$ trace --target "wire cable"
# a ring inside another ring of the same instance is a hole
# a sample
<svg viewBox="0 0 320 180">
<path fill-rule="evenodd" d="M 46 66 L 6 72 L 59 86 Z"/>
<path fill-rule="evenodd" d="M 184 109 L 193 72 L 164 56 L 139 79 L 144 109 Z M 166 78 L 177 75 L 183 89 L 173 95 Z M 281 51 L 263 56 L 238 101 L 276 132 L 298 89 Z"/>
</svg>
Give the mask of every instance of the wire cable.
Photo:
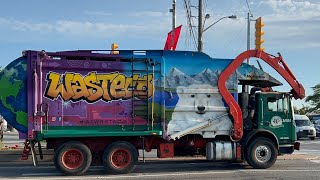
<svg viewBox="0 0 320 180">
<path fill-rule="evenodd" d="M 248 1 L 249 0 L 246 0 L 247 7 L 250 14 L 251 16 L 252 14 Z"/>
<path fill-rule="evenodd" d="M 228 47 L 232 42 L 233 41 L 237 38 L 242 31 L 245 26 L 247 23 L 248 22 L 244 23 L 242 27 L 236 35 L 224 46 L 224 49 Z"/>
<path fill-rule="evenodd" d="M 196 47 L 196 41 L 195 34 L 193 29 L 194 25 L 193 27 L 193 22 L 191 8 L 191 4 L 190 0 L 184 0 L 184 8 L 186 12 L 188 27 L 189 35 L 194 42 L 193 42 L 194 44 L 195 49 Z M 189 39 L 190 38 L 186 38 L 185 41 L 186 41 L 185 43 L 187 44 Z"/>
</svg>

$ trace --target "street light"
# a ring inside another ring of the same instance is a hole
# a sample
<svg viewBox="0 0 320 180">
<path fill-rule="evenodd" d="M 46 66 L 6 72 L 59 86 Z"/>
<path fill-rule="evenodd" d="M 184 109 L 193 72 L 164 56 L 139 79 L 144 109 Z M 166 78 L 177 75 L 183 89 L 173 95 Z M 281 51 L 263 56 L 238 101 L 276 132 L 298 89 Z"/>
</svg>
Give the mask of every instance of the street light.
<svg viewBox="0 0 320 180">
<path fill-rule="evenodd" d="M 221 20 L 226 18 L 235 19 L 238 17 L 236 15 L 232 15 L 230 16 L 226 16 L 219 19 L 215 22 L 203 30 L 202 33 L 209 29 L 210 28 Z M 206 14 L 206 19 L 208 17 L 209 19 L 210 15 L 207 16 Z"/>
<path fill-rule="evenodd" d="M 198 46 L 198 51 L 201 52 L 203 51 L 203 47 L 202 36 L 203 33 L 217 23 L 223 19 L 228 18 L 232 19 L 236 19 L 237 17 L 236 15 L 232 15 L 230 16 L 226 16 L 219 19 L 215 22 L 203 30 L 199 32 L 201 32 L 198 40 L 199 45 Z M 208 14 L 206 14 L 205 19 L 203 26 L 204 26 L 206 19 L 209 19 L 210 17 L 210 15 Z M 203 29 L 203 27 L 201 26 L 202 28 L 200 29 Z"/>
</svg>

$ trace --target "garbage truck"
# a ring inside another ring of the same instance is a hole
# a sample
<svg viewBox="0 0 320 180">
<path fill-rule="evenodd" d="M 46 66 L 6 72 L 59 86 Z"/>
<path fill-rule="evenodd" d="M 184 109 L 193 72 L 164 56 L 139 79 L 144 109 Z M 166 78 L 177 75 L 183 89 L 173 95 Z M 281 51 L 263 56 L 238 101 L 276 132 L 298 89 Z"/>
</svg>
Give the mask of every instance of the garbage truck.
<svg viewBox="0 0 320 180">
<path fill-rule="evenodd" d="M 155 50 L 120 50 L 115 53 L 103 50 L 85 50 L 53 52 L 27 50 L 23 52 L 21 57 L 13 61 L 0 72 L 0 113 L 19 133 L 20 139 L 25 139 L 25 145 L 22 154 L 22 159 L 28 159 L 30 153 L 36 166 L 39 158 L 43 158 L 41 142 L 46 142 L 46 149 L 54 149 L 54 163 L 57 169 L 69 175 L 80 175 L 85 173 L 90 166 L 103 165 L 107 172 L 115 174 L 130 173 L 135 169 L 141 152 L 149 152 L 153 149 L 157 149 L 157 157 L 162 158 L 170 158 L 178 156 L 204 156 L 209 161 L 245 161 L 254 168 L 270 168 L 275 162 L 278 155 L 293 153 L 300 145 L 296 140 L 295 125 L 293 119 L 293 109 L 292 98 L 301 99 L 305 96 L 304 88 L 297 80 L 280 55 L 274 56 L 260 50 L 249 50 L 240 54 L 234 59 L 212 58 L 202 52 Z M 258 58 L 270 65 L 288 82 L 293 90 L 286 92 L 276 92 L 271 88 L 283 84 L 263 70 L 243 62 L 248 58 Z"/>
</svg>

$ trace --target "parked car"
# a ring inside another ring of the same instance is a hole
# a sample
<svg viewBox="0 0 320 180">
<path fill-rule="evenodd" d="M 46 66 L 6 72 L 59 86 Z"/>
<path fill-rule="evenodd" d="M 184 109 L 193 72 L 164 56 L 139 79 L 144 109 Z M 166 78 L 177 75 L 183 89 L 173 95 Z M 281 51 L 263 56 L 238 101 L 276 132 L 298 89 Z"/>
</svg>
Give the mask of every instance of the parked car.
<svg viewBox="0 0 320 180">
<path fill-rule="evenodd" d="M 314 120 L 314 124 L 316 131 L 316 136 L 319 137 L 320 137 L 320 119 L 316 119 L 318 120 Z"/>
<path fill-rule="evenodd" d="M 309 118 L 314 125 L 316 130 L 316 136 L 319 137 L 320 137 L 320 114 L 314 114 L 312 115 L 308 115 Z"/>
<path fill-rule="evenodd" d="M 311 139 L 312 140 L 314 140 L 316 136 L 316 130 L 314 125 L 306 115 L 295 115 L 294 118 L 295 116 L 296 131 L 298 140 L 299 139 L 305 137 L 307 137 Z"/>
</svg>

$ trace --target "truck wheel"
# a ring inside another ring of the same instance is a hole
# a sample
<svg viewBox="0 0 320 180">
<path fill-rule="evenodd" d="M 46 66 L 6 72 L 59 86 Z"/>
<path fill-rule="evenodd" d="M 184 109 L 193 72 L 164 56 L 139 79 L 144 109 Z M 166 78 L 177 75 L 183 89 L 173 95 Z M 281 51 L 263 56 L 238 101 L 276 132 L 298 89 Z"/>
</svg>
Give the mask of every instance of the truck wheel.
<svg viewBox="0 0 320 180">
<path fill-rule="evenodd" d="M 105 167 L 107 172 L 114 174 L 123 174 L 132 172 L 135 168 L 138 160 L 138 152 L 136 148 L 131 144 L 127 142 L 123 141 L 119 141 L 113 143 L 106 148 L 103 155 L 103 164 Z"/>
<path fill-rule="evenodd" d="M 278 152 L 273 142 L 269 139 L 260 137 L 261 138 L 257 138 L 249 143 L 248 148 L 247 148 L 245 153 L 245 157 L 249 165 L 257 169 L 265 169 L 271 167 L 275 162 L 277 158 Z"/>
<path fill-rule="evenodd" d="M 85 145 L 79 142 L 69 142 L 62 144 L 56 151 L 54 159 L 54 163 L 57 169 L 69 175 L 81 175 L 85 173 L 89 168 L 91 164 L 92 159 L 92 155 L 90 149 Z"/>
<path fill-rule="evenodd" d="M 310 137 L 311 140 L 315 140 L 315 137 Z"/>
</svg>

